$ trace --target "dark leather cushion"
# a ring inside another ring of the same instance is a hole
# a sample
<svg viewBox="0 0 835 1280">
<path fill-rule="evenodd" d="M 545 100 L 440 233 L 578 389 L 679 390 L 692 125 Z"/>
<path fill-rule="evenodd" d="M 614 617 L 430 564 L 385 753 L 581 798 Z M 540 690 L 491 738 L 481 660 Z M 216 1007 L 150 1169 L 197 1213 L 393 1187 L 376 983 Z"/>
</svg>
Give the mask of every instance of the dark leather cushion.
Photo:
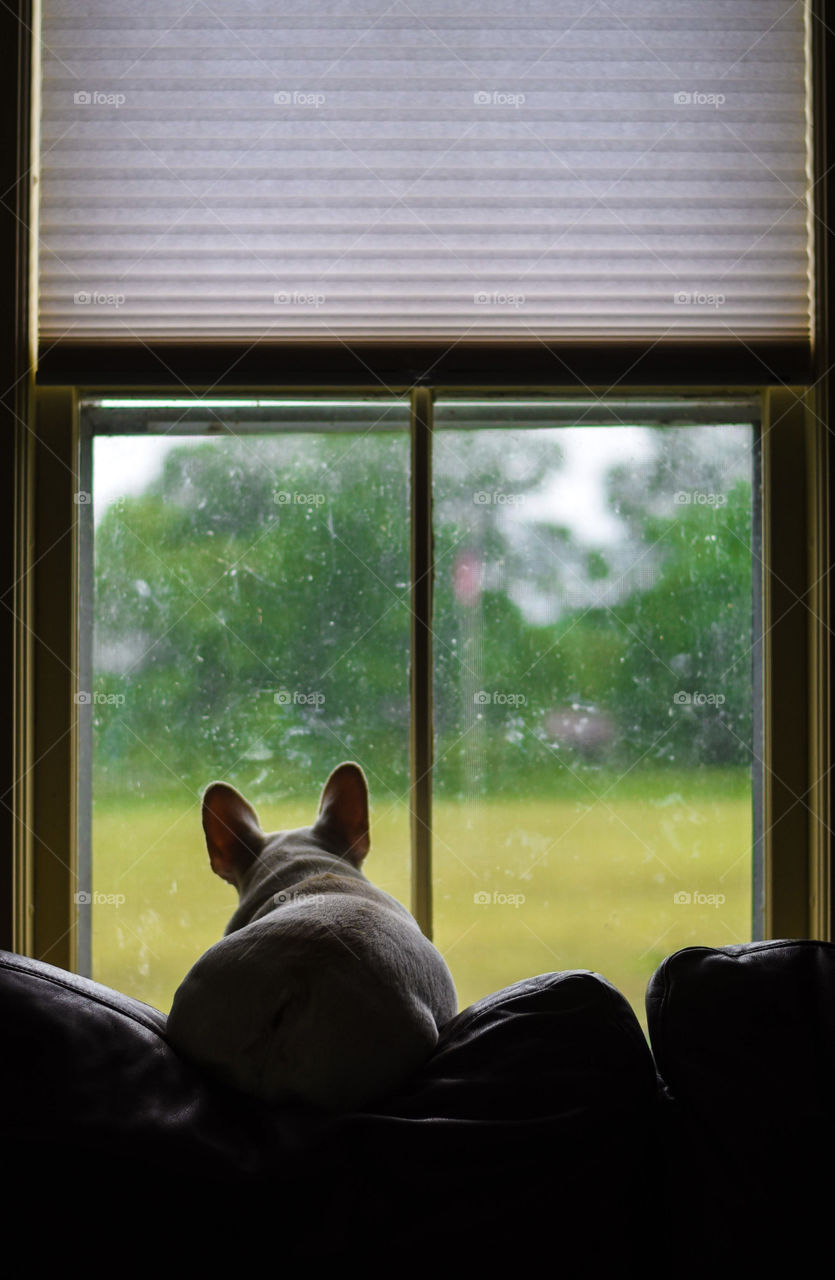
<svg viewBox="0 0 835 1280">
<path fill-rule="evenodd" d="M 672 1191 L 671 1213 L 684 1217 L 675 1234 L 696 1241 L 710 1239 L 711 1261 L 727 1263 L 730 1249 L 747 1262 L 775 1263 L 779 1249 L 797 1262 L 801 1245 L 816 1238 L 816 1218 L 829 1217 L 827 1203 L 834 1190 L 829 1170 L 835 1132 L 835 944 L 808 940 L 778 940 L 715 948 L 689 947 L 665 959 L 649 983 L 646 1002 L 651 1045 L 666 1090 L 667 1164 L 666 1186 Z"/>
<path fill-rule="evenodd" d="M 111 1194 L 150 1197 L 145 1207 L 152 1218 L 171 1197 L 181 1222 L 239 1198 L 262 1213 L 287 1215 L 303 1256 L 339 1257 L 364 1213 L 375 1241 L 410 1239 L 410 1250 L 464 1247 L 494 1258 L 504 1245 L 518 1256 L 520 1211 L 552 1232 L 556 1215 L 580 1238 L 590 1194 L 615 1197 L 614 1235 L 632 1232 L 629 1187 L 643 1185 L 647 1115 L 654 1102 L 654 1068 L 643 1033 L 625 999 L 603 977 L 584 971 L 540 975 L 481 1000 L 449 1022 L 429 1063 L 397 1097 L 384 1099 L 373 1112 L 335 1117 L 300 1108 L 271 1108 L 211 1083 L 178 1057 L 166 1042 L 164 1015 L 94 982 L 24 957 L 0 951 L 0 1014 L 4 1028 L 2 1136 L 34 1179 L 48 1169 L 72 1169 L 79 1195 L 92 1205 Z M 416 1221 L 429 1229 L 421 1245 L 415 1239 Z"/>
<path fill-rule="evenodd" d="M 666 958 L 650 981 L 647 996 L 648 1029 L 660 1073 L 676 1097 L 696 1111 L 724 1145 L 760 1160 L 772 1151 L 776 1142 L 787 1147 L 818 1140 L 819 1126 L 831 1124 L 835 1099 L 835 945 L 822 942 L 777 940 L 717 948 L 692 947 Z"/>
</svg>

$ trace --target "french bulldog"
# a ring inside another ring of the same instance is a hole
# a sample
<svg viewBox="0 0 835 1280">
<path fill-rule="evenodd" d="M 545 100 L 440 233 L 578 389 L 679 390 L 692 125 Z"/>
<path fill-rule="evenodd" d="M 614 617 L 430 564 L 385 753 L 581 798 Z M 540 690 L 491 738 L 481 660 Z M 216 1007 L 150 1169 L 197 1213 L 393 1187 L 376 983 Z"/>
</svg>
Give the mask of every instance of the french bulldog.
<svg viewBox="0 0 835 1280">
<path fill-rule="evenodd" d="M 213 782 L 202 796 L 202 820 L 212 871 L 236 887 L 240 900 L 222 938 L 199 958 L 176 991 L 168 1021 L 168 1040 L 178 1052 L 227 1084 L 270 1103 L 303 1102 L 334 1111 L 360 1109 L 396 1090 L 426 1061 L 438 1041 L 439 1029 L 457 1013 L 457 993 L 446 963 L 406 908 L 368 880 L 361 869 L 370 845 L 366 775 L 356 763 L 342 763 L 331 774 L 322 791 L 317 819 L 310 827 L 265 835 L 254 809 L 232 785 Z"/>
</svg>

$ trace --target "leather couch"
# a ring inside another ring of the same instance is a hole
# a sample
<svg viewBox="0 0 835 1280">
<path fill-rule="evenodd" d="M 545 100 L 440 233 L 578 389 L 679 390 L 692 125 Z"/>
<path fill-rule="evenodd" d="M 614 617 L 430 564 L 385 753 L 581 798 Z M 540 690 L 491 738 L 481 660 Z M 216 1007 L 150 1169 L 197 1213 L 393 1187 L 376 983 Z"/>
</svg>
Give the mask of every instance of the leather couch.
<svg viewBox="0 0 835 1280">
<path fill-rule="evenodd" d="M 282 1272 L 359 1265 L 368 1273 L 500 1273 L 558 1268 L 565 1276 L 628 1275 L 690 1276 L 767 1274 L 785 1258 L 800 1267 L 828 1242 L 835 1082 L 835 945 L 802 940 L 680 950 L 663 962 L 648 986 L 649 1045 L 626 999 L 603 977 L 585 970 L 546 974 L 523 981 L 473 1004 L 446 1026 L 433 1057 L 405 1090 L 367 1113 L 330 1116 L 305 1108 L 270 1108 L 211 1083 L 167 1045 L 162 1013 L 92 981 L 9 952 L 0 952 L 0 1011 L 4 1034 L 2 1134 L 6 1173 L 3 1203 L 12 1232 L 22 1231 L 44 1266 L 59 1268 L 80 1249 L 90 1271 L 147 1275 L 167 1259 L 213 1275 L 270 1265 Z"/>
</svg>

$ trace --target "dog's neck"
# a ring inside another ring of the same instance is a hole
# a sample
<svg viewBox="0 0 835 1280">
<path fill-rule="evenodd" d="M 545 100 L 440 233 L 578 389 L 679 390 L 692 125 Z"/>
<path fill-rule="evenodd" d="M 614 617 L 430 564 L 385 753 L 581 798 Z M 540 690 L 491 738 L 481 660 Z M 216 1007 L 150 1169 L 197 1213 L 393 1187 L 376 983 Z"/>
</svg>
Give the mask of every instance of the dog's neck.
<svg viewBox="0 0 835 1280">
<path fill-rule="evenodd" d="M 312 877 L 328 873 L 362 882 L 372 888 L 362 871 L 336 852 L 323 849 L 321 835 L 313 836 L 311 827 L 267 838 L 262 852 L 242 879 L 239 888 L 239 903 L 224 932 L 229 934 L 263 916 L 282 904 L 276 901 L 276 895 L 287 894 L 294 890 L 303 892 L 303 883 Z"/>
</svg>

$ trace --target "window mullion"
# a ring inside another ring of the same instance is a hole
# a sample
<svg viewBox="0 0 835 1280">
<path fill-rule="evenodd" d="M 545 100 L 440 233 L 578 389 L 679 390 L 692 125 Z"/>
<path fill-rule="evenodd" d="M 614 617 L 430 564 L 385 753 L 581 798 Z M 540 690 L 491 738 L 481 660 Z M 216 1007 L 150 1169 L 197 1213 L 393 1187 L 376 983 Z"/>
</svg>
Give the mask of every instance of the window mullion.
<svg viewBox="0 0 835 1280">
<path fill-rule="evenodd" d="M 432 850 L 431 843 L 433 740 L 432 677 L 432 592 L 434 571 L 432 535 L 431 452 L 432 430 L 432 394 L 428 388 L 415 388 L 412 392 L 410 502 L 411 612 L 410 749 L 410 812 L 412 875 L 412 911 L 425 934 L 432 937 Z"/>
</svg>

